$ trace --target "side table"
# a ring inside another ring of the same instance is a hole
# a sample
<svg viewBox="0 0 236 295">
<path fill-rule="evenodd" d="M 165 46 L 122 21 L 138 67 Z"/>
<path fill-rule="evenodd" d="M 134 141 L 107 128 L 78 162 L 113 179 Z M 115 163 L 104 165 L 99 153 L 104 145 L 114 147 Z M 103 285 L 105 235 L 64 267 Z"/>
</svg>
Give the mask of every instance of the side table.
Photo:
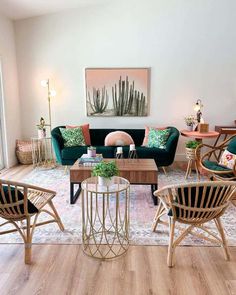
<svg viewBox="0 0 236 295">
<path fill-rule="evenodd" d="M 34 167 L 40 167 L 46 169 L 50 169 L 55 168 L 56 164 L 55 159 L 53 153 L 51 137 L 39 138 L 34 137 L 36 138 L 31 138 L 32 144 L 32 155 L 33 163 Z"/>
<path fill-rule="evenodd" d="M 195 131 L 181 130 L 181 135 L 187 137 L 193 138 L 197 141 L 201 143 L 202 143 L 203 139 L 215 138 L 216 137 L 219 135 L 219 132 L 214 131 L 204 132 L 206 133 L 201 133 L 197 131 Z M 186 180 L 191 174 L 191 169 L 192 163 L 194 163 L 198 179 L 200 178 L 200 172 L 197 163 L 196 159 L 196 155 L 187 153 L 186 156 L 188 160 L 188 164 L 186 173 L 185 178 Z"/>
<path fill-rule="evenodd" d="M 92 177 L 85 180 L 81 183 L 82 191 L 82 232 L 83 250 L 86 255 L 96 258 L 103 259 L 110 259 L 118 257 L 124 254 L 128 250 L 129 244 L 129 214 L 130 200 L 129 193 L 130 185 L 129 181 L 121 177 L 113 177 L 113 183 L 109 186 L 98 185 L 98 177 Z"/>
</svg>

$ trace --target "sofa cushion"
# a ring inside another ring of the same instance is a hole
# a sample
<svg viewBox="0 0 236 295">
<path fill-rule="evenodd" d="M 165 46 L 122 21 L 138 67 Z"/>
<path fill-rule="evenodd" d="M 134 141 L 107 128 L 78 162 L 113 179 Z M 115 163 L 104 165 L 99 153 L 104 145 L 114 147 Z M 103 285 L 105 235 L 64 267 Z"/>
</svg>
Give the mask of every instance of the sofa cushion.
<svg viewBox="0 0 236 295">
<path fill-rule="evenodd" d="M 163 130 L 168 128 L 166 127 L 153 127 L 145 126 L 145 135 L 143 141 L 142 146 L 147 146 L 148 142 L 148 137 L 150 129 L 151 128 L 157 130 Z"/>
<path fill-rule="evenodd" d="M 227 148 L 228 151 L 234 154 L 236 154 L 236 136 L 232 138 L 232 141 L 231 139 Z"/>
<path fill-rule="evenodd" d="M 111 132 L 117 131 L 117 129 L 90 129 L 91 143 L 94 146 L 102 146 L 104 145 L 105 137 Z M 144 136 L 144 129 L 120 129 L 120 131 L 123 131 L 129 134 L 132 138 L 136 146 L 141 146 Z"/>
<path fill-rule="evenodd" d="M 76 161 L 79 158 L 84 154 L 87 154 L 87 146 L 78 146 L 74 147 L 67 147 L 63 149 L 62 150 L 62 158 L 66 160 L 72 160 Z M 96 153 L 98 154 L 102 154 L 104 158 L 114 158 L 115 147 L 96 146 Z"/>
<path fill-rule="evenodd" d="M 127 145 L 134 144 L 134 142 L 131 136 L 127 133 L 123 131 L 113 131 L 115 132 L 110 132 L 106 137 L 104 143 L 105 146 L 123 146 Z"/>
<path fill-rule="evenodd" d="M 219 163 L 213 161 L 205 160 L 204 162 L 203 160 L 203 164 L 207 169 L 211 170 L 220 171 L 228 171 L 231 169 L 222 166 L 218 164 Z"/>
<path fill-rule="evenodd" d="M 73 126 L 67 125 L 66 128 L 79 128 L 79 126 L 82 130 L 84 136 L 85 144 L 87 145 L 91 145 L 91 142 L 89 128 L 89 124 L 83 124 L 85 125 L 77 126 Z"/>
<path fill-rule="evenodd" d="M 154 147 L 162 149 L 165 149 L 168 138 L 170 134 L 170 130 L 168 129 L 161 130 L 157 130 L 153 128 L 150 128 L 148 136 L 148 142 L 147 147 Z"/>
<path fill-rule="evenodd" d="M 61 133 L 64 141 L 64 146 L 66 147 L 83 146 L 85 145 L 85 141 L 81 126 L 77 128 L 70 128 L 68 129 L 64 128 L 60 128 Z"/>
<path fill-rule="evenodd" d="M 6 203 L 8 204 L 12 203 L 16 202 L 16 196 L 15 187 L 13 186 L 10 187 L 11 196 L 12 198 L 12 202 L 10 200 L 10 196 L 8 191 L 8 187 L 7 185 L 3 185 L 3 190 L 6 201 L 7 202 L 5 203 L 3 198 L 1 192 L 0 195 L 0 202 L 1 204 Z M 38 212 L 38 210 L 30 200 L 28 200 L 28 213 L 33 214 Z M 20 201 L 24 200 L 24 196 L 22 192 L 19 190 L 17 190 L 18 200 Z M 19 207 L 21 213 L 24 214 L 24 204 L 22 203 Z M 16 213 L 17 211 L 17 207 L 15 206 L 13 206 L 13 210 L 11 209 L 8 210 L 12 211 L 10 212 L 14 214 L 14 209 Z"/>
</svg>

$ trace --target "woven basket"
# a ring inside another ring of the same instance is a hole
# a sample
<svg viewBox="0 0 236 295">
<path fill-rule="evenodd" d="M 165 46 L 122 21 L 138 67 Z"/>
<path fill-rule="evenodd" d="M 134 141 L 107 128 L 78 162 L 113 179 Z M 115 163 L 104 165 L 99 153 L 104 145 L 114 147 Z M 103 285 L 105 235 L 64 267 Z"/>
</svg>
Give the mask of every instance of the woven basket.
<svg viewBox="0 0 236 295">
<path fill-rule="evenodd" d="M 186 148 L 186 158 L 190 160 L 195 160 L 196 158 L 196 157 L 195 153 L 196 149 Z M 198 150 L 198 157 L 200 154 L 200 150 Z"/>
<path fill-rule="evenodd" d="M 16 155 L 18 160 L 21 164 L 28 165 L 33 163 L 32 156 L 32 152 L 30 151 L 28 152 L 16 151 Z"/>
</svg>

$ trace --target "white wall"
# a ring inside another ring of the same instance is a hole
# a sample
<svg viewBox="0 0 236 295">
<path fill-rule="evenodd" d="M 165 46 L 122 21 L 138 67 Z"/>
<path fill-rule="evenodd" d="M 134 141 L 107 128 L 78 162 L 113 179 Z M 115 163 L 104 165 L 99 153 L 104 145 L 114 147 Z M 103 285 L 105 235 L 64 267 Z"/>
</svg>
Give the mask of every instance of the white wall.
<svg viewBox="0 0 236 295">
<path fill-rule="evenodd" d="M 16 164 L 15 149 L 15 143 L 16 139 L 21 138 L 20 111 L 20 106 L 18 89 L 17 72 L 16 58 L 15 45 L 14 27 L 12 21 L 5 17 L 0 14 L 0 57 L 2 66 L 3 84 L 3 97 L 4 107 L 3 111 L 5 116 L 5 119 L 3 123 L 5 126 L 6 132 L 4 135 L 4 142 L 5 164 L 7 168 Z"/>
<path fill-rule="evenodd" d="M 58 93 L 52 104 L 54 126 L 67 123 L 74 124 L 89 122 L 92 127 L 114 127 L 119 128 L 128 127 L 142 127 L 146 124 L 155 125 L 173 125 L 180 129 L 185 128 L 183 119 L 185 115 L 193 114 L 193 105 L 198 98 L 202 98 L 204 105 L 204 119 L 212 125 L 219 124 L 232 124 L 236 116 L 236 32 L 235 28 L 236 10 L 236 2 L 232 0 L 177 0 L 163 0 L 131 1 L 118 1 L 102 6 L 89 7 L 67 12 L 23 20 L 15 22 L 17 51 L 20 83 L 20 94 L 22 105 L 22 129 L 24 137 L 29 137 L 36 133 L 35 126 L 40 116 L 47 116 L 47 105 L 45 89 L 40 87 L 40 80 L 44 78 L 51 78 Z M 151 67 L 151 81 L 150 116 L 142 118 L 94 118 L 86 117 L 85 106 L 84 67 L 140 67 Z M 183 138 L 178 150 L 179 155 L 183 153 Z"/>
</svg>

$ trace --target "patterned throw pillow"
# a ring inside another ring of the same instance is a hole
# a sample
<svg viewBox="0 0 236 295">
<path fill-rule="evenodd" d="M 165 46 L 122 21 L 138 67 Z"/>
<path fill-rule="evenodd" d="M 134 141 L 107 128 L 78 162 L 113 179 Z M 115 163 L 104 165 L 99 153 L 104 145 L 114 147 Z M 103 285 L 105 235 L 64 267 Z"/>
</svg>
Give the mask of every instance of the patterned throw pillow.
<svg viewBox="0 0 236 295">
<path fill-rule="evenodd" d="M 69 129 L 64 128 L 60 128 L 60 131 L 62 135 L 64 142 L 65 147 L 81 146 L 85 146 L 85 141 L 84 136 L 82 130 L 82 128 L 78 127 L 80 128 L 67 128 Z"/>
<path fill-rule="evenodd" d="M 166 127 L 153 127 L 145 126 L 145 134 L 144 139 L 142 145 L 143 146 L 147 146 L 148 142 L 149 129 L 150 130 L 152 128 L 158 130 L 163 130 L 168 128 Z"/>
<path fill-rule="evenodd" d="M 222 155 L 219 162 L 219 165 L 224 166 L 230 169 L 233 169 L 236 161 L 236 155 L 232 153 L 227 150 L 225 150 Z"/>
<path fill-rule="evenodd" d="M 147 147 L 153 148 L 152 147 L 163 149 L 167 148 L 166 147 L 166 144 L 170 133 L 170 129 L 159 130 L 152 128 L 150 128 L 148 136 L 148 140 Z"/>
<path fill-rule="evenodd" d="M 85 124 L 80 126 L 75 126 L 67 125 L 66 128 L 80 128 L 78 127 L 82 128 L 83 136 L 84 134 L 85 144 L 87 145 L 91 145 L 91 141 L 89 128 L 89 124 Z"/>
</svg>

